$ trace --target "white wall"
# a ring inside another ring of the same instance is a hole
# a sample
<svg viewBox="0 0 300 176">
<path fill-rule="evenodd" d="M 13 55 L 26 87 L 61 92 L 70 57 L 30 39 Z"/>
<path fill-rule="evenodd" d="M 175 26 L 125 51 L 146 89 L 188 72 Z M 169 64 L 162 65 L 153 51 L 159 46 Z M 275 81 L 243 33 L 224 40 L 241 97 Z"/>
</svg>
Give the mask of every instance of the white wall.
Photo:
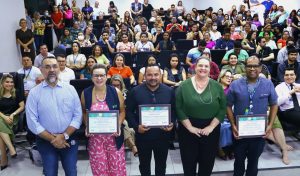
<svg viewBox="0 0 300 176">
<path fill-rule="evenodd" d="M 21 58 L 18 47 L 16 43 L 15 36 L 15 31 L 19 28 L 18 23 L 20 18 L 25 18 L 24 1 L 22 0 L 11 0 L 5 2 L 5 6 L 1 1 L 0 10 L 1 14 L 0 17 L 0 21 L 4 22 L 0 29 L 0 33 L 3 35 L 0 38 L 0 50 L 1 54 L 0 61 L 0 72 L 15 71 L 21 67 Z M 194 6 L 198 9 L 205 9 L 210 6 L 214 8 L 215 10 L 221 7 L 226 11 L 234 4 L 238 5 L 241 4 L 242 0 L 183 0 L 183 4 L 189 12 Z M 295 8 L 300 8 L 300 0 L 273 0 L 279 5 L 283 5 L 289 11 Z M 166 9 L 169 8 L 172 3 L 177 4 L 178 0 L 148 0 L 156 9 L 162 7 Z M 119 9 L 119 14 L 122 16 L 126 10 L 130 9 L 130 4 L 134 0 L 114 0 L 115 4 Z M 110 0 L 98 0 L 103 11 L 107 13 L 107 9 Z M 78 7 L 82 7 L 84 4 L 84 0 L 77 0 Z M 92 6 L 94 4 L 95 0 L 90 0 Z M 62 0 L 57 0 L 58 4 Z M 68 0 L 69 4 L 71 4 L 71 0 Z M 142 2 L 142 0 L 139 1 Z"/>
<path fill-rule="evenodd" d="M 224 9 L 224 12 L 226 12 L 230 10 L 233 4 L 237 6 L 237 9 L 241 4 L 245 4 L 243 2 L 243 0 L 193 0 L 194 2 L 195 8 L 199 9 L 203 9 L 203 10 L 211 6 L 212 8 L 213 6 L 214 11 L 217 11 L 217 9 L 222 8 Z M 300 0 L 272 0 L 278 5 L 282 5 L 284 6 L 286 10 L 291 11 L 292 9 L 296 9 L 300 8 Z M 259 0 L 261 2 L 265 0 Z"/>
<path fill-rule="evenodd" d="M 238 8 L 240 4 L 242 4 L 243 0 L 182 0 L 184 5 L 187 10 L 187 11 L 191 11 L 191 9 L 195 7 L 196 8 L 200 10 L 203 10 L 209 7 L 213 7 L 215 12 L 218 8 L 223 8 L 225 12 L 229 10 L 233 4 L 237 5 Z M 279 5 L 283 5 L 286 9 L 286 10 L 290 11 L 295 8 L 297 9 L 300 8 L 300 0 L 272 0 Z M 149 2 L 154 8 L 158 8 L 162 7 L 165 9 L 169 8 L 171 4 L 173 4 L 177 5 L 178 0 L 149 0 Z M 123 16 L 124 12 L 130 8 L 130 4 L 134 1 L 132 0 L 114 0 L 115 5 L 118 7 L 120 16 Z M 109 4 L 110 0 L 97 0 L 100 4 L 100 8 L 106 13 L 107 13 L 107 8 Z M 77 6 L 81 8 L 84 4 L 84 0 L 77 0 Z M 92 7 L 94 4 L 95 0 L 89 0 Z M 71 0 L 68 0 L 69 4 L 71 4 Z M 57 2 L 61 2 L 61 0 L 57 0 Z M 139 0 L 139 2 L 143 2 L 143 0 Z M 261 2 L 264 0 L 260 0 Z"/>
<path fill-rule="evenodd" d="M 4 6 L 4 2 L 1 2 L 0 9 L 1 14 L 0 16 L 0 20 L 2 24 L 0 28 L 1 37 L 0 38 L 0 72 L 16 71 L 17 70 L 21 67 L 21 56 L 19 53 L 19 51 L 16 43 L 15 32 L 19 27 L 18 22 L 19 24 L 19 19 L 24 18 L 25 16 L 24 1 L 20 0 L 9 0 L 11 1 L 6 1 Z"/>
</svg>

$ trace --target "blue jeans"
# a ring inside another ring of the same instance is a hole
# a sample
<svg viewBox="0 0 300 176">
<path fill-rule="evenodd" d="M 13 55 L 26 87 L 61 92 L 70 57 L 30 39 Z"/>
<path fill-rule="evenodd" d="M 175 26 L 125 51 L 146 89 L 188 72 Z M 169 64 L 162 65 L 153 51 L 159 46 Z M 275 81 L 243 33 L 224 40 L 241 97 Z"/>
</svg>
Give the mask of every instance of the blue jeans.
<svg viewBox="0 0 300 176">
<path fill-rule="evenodd" d="M 70 148 L 58 149 L 53 146 L 50 142 L 45 140 L 38 137 L 37 138 L 37 148 L 41 155 L 43 163 L 43 167 L 45 176 L 57 176 L 58 174 L 58 165 L 59 157 L 60 157 L 64 171 L 66 176 L 76 176 L 77 174 L 77 169 L 76 165 L 77 161 L 78 145 L 77 141 L 73 139 L 68 140 L 69 145 L 70 143 Z"/>
<path fill-rule="evenodd" d="M 34 35 L 34 42 L 36 47 L 36 51 L 40 52 L 39 51 L 39 48 L 42 43 L 43 45 L 44 35 Z"/>
<path fill-rule="evenodd" d="M 243 176 L 245 171 L 245 159 L 247 158 L 248 160 L 247 165 L 246 176 L 256 176 L 258 172 L 258 162 L 259 158 L 263 151 L 265 143 L 265 140 L 262 138 L 248 138 L 244 139 L 236 140 L 234 144 L 235 145 L 234 152 L 235 159 L 234 166 L 234 176 Z"/>
</svg>

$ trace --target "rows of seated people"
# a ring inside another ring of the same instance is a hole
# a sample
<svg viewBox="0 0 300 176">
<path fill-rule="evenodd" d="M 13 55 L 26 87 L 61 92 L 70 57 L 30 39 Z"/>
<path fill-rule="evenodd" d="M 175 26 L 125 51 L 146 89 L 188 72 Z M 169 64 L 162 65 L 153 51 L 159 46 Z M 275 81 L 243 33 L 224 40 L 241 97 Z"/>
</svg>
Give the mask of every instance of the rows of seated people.
<svg viewBox="0 0 300 176">
<path fill-rule="evenodd" d="M 210 78 L 217 80 L 221 71 L 230 70 L 234 81 L 245 75 L 245 60 L 252 55 L 256 55 L 261 59 L 263 66 L 261 76 L 271 79 L 276 84 L 283 81 L 284 72 L 287 67 L 292 67 L 297 75 L 296 83 L 300 83 L 300 69 L 299 65 L 300 59 L 298 46 L 299 38 L 299 11 L 293 10 L 290 14 L 281 6 L 273 5 L 263 22 L 256 13 L 252 15 L 250 10 L 246 10 L 246 5 L 240 5 L 239 13 L 235 7 L 228 13 L 224 13 L 222 7 L 216 12 L 211 8 L 201 11 L 194 8 L 190 13 L 181 6 L 172 5 L 166 12 L 162 9 L 151 9 L 150 14 L 145 12 L 133 13 L 126 11 L 123 18 L 121 18 L 115 5 L 108 7 L 109 15 L 105 15 L 101 12 L 96 12 L 97 2 L 92 10 L 87 11 L 88 3 L 80 10 L 74 0 L 71 7 L 64 1 L 60 6 L 53 6 L 53 10 L 46 10 L 42 18 L 39 13 L 35 13 L 33 21 L 26 19 L 28 28 L 35 26 L 31 35 L 39 54 L 33 58 L 30 54 L 22 51 L 22 68 L 17 72 L 24 75 L 24 88 L 26 96 L 30 90 L 43 79 L 39 69 L 45 57 L 56 57 L 59 65 L 61 81 L 72 84 L 82 90 L 86 85 L 90 85 L 92 76 L 90 71 L 96 63 L 105 64 L 108 68 L 108 79 L 117 74 L 122 76 L 128 89 L 137 84 L 142 84 L 144 80 L 145 67 L 149 64 L 160 64 L 163 77 L 161 81 L 169 86 L 176 87 L 183 81 L 195 74 L 194 65 L 199 57 L 207 57 L 210 61 Z M 52 49 L 51 37 L 47 28 L 54 29 L 59 45 L 54 51 L 54 56 L 48 51 Z M 16 36 L 23 49 L 28 49 L 23 44 L 21 35 Z M 282 22 L 282 16 L 287 17 Z M 50 18 L 48 11 L 52 11 Z"/>
</svg>

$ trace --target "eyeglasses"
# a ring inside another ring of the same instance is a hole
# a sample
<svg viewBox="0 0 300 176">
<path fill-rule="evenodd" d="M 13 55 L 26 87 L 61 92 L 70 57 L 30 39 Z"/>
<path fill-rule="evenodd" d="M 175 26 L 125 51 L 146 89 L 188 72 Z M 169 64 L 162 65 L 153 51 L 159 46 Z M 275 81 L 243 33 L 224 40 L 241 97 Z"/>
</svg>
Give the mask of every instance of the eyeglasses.
<svg viewBox="0 0 300 176">
<path fill-rule="evenodd" d="M 227 76 L 223 76 L 223 78 L 230 79 L 232 79 L 232 76 L 225 75 Z"/>
<path fill-rule="evenodd" d="M 255 69 L 260 67 L 262 65 L 257 64 L 259 65 L 246 65 L 246 68 L 250 69 L 253 68 Z"/>
<path fill-rule="evenodd" d="M 42 67 L 48 70 L 52 69 L 50 68 L 57 69 L 58 67 L 58 65 L 54 64 L 56 65 L 46 65 Z"/>
<path fill-rule="evenodd" d="M 101 79 L 106 77 L 106 74 L 93 74 L 93 76 L 92 74 L 93 78 L 99 78 L 100 76 Z"/>
</svg>

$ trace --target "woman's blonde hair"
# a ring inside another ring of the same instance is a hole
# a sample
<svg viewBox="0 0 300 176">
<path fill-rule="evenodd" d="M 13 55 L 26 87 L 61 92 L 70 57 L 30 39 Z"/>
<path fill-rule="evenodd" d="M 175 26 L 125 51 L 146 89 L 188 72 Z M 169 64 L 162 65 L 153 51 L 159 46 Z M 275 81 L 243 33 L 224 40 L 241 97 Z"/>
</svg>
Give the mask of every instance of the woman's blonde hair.
<svg viewBox="0 0 300 176">
<path fill-rule="evenodd" d="M 232 71 L 228 69 L 222 69 L 218 77 L 217 81 L 220 83 L 221 83 L 221 78 L 223 78 L 227 72 L 231 73 L 232 75 Z"/>
<path fill-rule="evenodd" d="M 122 76 L 118 74 L 116 74 L 112 76 L 110 82 L 111 84 L 113 80 L 114 81 L 119 81 L 121 85 L 121 90 L 120 91 L 124 93 L 124 92 L 128 91 L 126 89 L 126 87 L 123 80 Z"/>
<path fill-rule="evenodd" d="M 2 99 L 5 92 L 5 87 L 4 89 L 3 85 L 7 78 L 11 78 L 13 81 L 13 76 L 9 74 L 3 74 L 3 75 L 0 81 L 1 85 L 0 83 L 0 99 Z M 16 90 L 14 86 L 13 88 L 10 92 L 12 96 L 12 98 L 15 98 L 16 96 Z"/>
</svg>

